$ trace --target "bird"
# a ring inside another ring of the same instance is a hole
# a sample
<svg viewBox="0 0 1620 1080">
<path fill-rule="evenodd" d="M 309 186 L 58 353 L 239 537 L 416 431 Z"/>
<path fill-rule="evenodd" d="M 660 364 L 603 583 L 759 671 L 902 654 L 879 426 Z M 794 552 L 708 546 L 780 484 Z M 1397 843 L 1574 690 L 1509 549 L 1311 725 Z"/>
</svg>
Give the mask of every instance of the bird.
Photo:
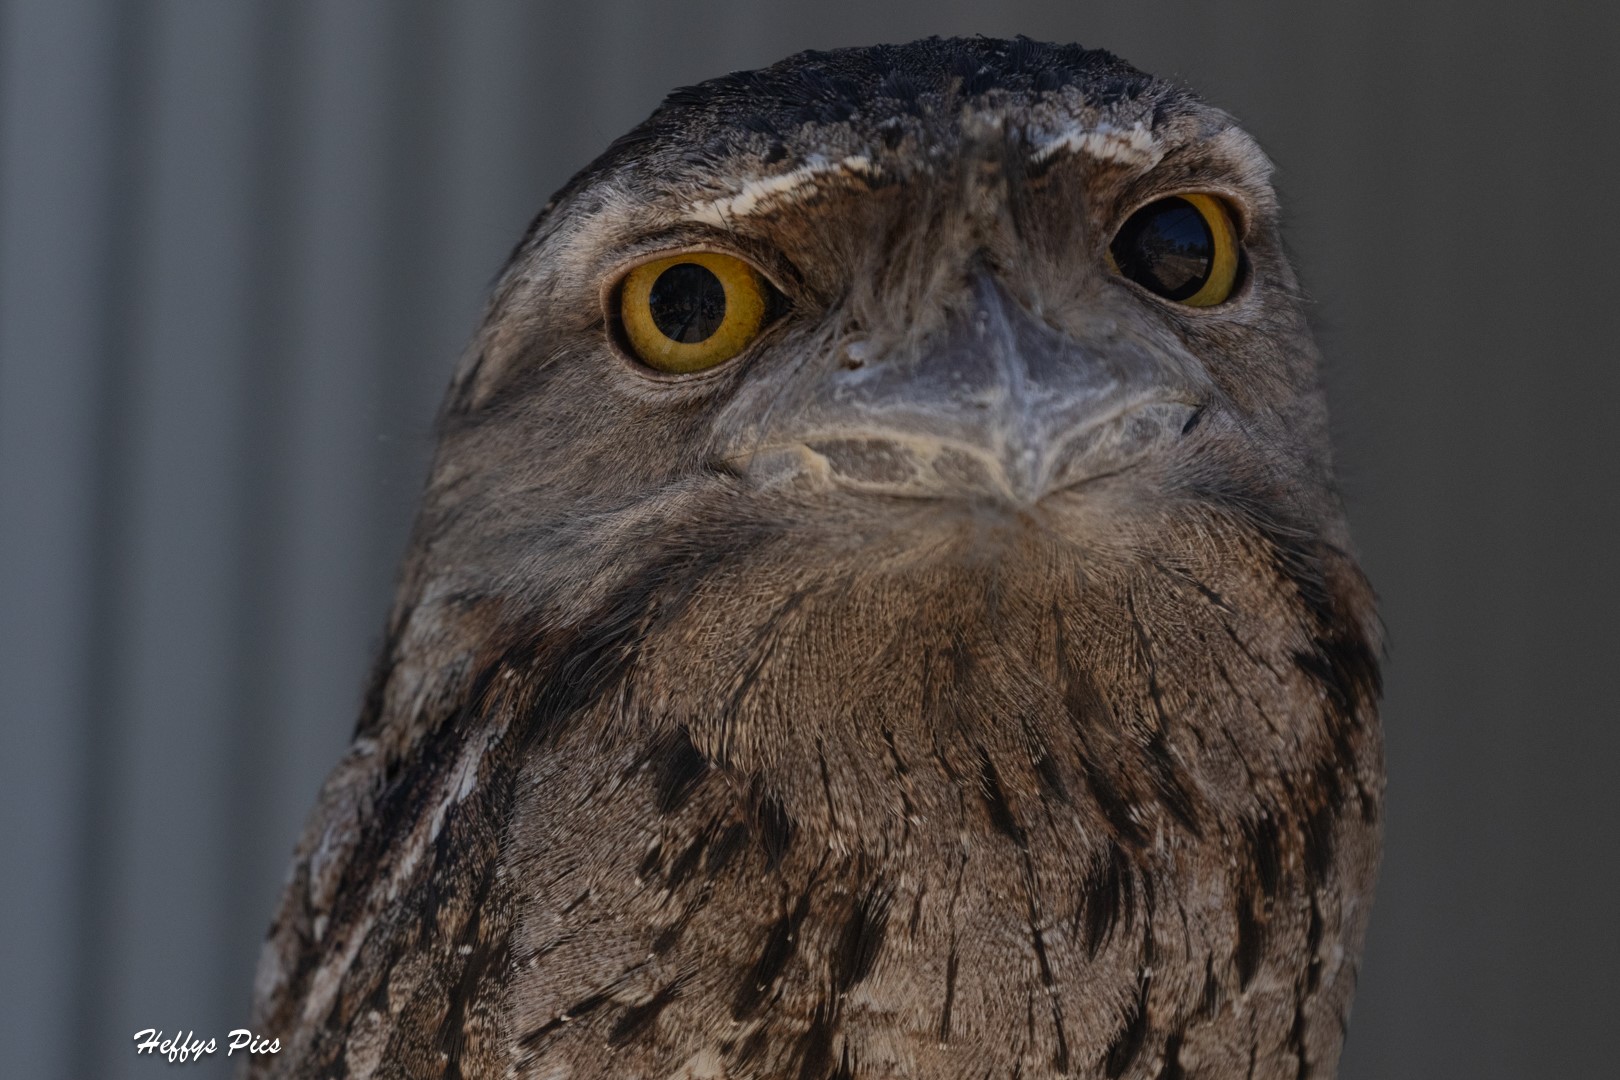
<svg viewBox="0 0 1620 1080">
<path fill-rule="evenodd" d="M 1227 112 L 1098 48 L 981 37 L 814 51 L 675 91 L 553 196 L 513 250 L 444 398 L 434 459 L 353 743 L 320 792 L 265 941 L 255 985 L 254 1030 L 280 1046 L 248 1065 L 249 1076 L 876 1080 L 880 1078 L 1332 1078 L 1338 1069 L 1379 860 L 1384 779 L 1378 711 L 1384 634 L 1335 480 L 1321 367 L 1302 291 L 1284 251 L 1269 158 Z"/>
</svg>

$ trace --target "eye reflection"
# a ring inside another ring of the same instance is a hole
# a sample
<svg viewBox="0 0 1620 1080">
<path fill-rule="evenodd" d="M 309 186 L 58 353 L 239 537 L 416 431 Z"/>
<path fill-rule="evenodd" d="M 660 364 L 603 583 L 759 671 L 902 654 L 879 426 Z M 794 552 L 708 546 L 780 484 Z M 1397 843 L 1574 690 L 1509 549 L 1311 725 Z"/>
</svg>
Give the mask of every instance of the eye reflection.
<svg viewBox="0 0 1620 1080">
<path fill-rule="evenodd" d="M 1191 306 L 1211 306 L 1227 299 L 1235 283 L 1238 256 L 1235 229 L 1224 206 L 1210 195 L 1190 194 L 1157 200 L 1135 212 L 1122 226 L 1109 247 L 1118 273 L 1161 297 Z"/>
</svg>

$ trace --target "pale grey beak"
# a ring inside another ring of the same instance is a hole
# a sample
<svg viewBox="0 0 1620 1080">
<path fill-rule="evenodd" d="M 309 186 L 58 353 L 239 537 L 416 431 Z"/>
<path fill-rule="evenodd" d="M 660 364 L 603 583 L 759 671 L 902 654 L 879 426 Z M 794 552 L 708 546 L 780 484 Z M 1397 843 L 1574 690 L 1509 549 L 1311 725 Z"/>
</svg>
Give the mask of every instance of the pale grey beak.
<svg viewBox="0 0 1620 1080">
<path fill-rule="evenodd" d="M 1171 365 L 1138 340 L 1101 328 L 1086 342 L 1075 341 L 1024 310 L 989 273 L 974 271 L 969 280 L 969 303 L 951 316 L 939 341 L 909 356 L 864 356 L 829 373 L 819 373 L 794 408 L 771 419 L 763 436 L 739 464 L 762 483 L 791 474 L 816 476 L 841 487 L 878 494 L 938 498 L 989 498 L 1025 507 L 1048 494 L 1121 470 L 1179 434 L 1196 410 L 1198 397 Z"/>
</svg>

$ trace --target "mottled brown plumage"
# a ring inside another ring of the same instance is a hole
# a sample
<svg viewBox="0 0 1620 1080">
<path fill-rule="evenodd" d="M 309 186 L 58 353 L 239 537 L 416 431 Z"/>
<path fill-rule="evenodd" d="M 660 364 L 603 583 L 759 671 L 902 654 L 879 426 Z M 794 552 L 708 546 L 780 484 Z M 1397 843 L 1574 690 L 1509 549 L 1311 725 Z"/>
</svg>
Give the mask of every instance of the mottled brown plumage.
<svg viewBox="0 0 1620 1080">
<path fill-rule="evenodd" d="M 1333 486 L 1316 352 L 1279 236 L 1266 159 L 1225 114 L 1098 51 L 981 39 L 810 54 L 682 91 L 559 193 L 516 250 L 446 402 L 439 449 L 371 695 L 351 751 L 328 783 L 299 852 L 260 967 L 258 1028 L 284 1043 L 253 1075 L 574 1078 L 1323 1078 L 1335 1074 L 1377 858 L 1381 781 L 1376 622 Z M 701 375 L 656 376 L 625 356 L 602 299 L 628 264 L 691 246 L 748 257 L 782 290 L 785 308 L 746 354 Z M 1153 296 L 1109 271 L 1108 241 L 1133 207 L 1185 190 L 1216 193 L 1240 219 L 1245 267 L 1229 302 L 1195 310 Z"/>
</svg>

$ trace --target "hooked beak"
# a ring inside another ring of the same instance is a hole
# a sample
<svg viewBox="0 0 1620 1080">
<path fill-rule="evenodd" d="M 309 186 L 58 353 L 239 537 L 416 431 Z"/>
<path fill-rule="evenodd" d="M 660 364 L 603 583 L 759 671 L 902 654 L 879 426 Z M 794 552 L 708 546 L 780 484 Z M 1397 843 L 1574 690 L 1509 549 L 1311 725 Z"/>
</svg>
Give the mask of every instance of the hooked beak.
<svg viewBox="0 0 1620 1080">
<path fill-rule="evenodd" d="M 971 303 L 950 318 L 941 340 L 909 357 L 878 357 L 815 376 L 799 407 L 772 419 L 757 444 L 726 460 L 758 482 L 811 478 L 851 490 L 905 497 L 987 499 L 1026 508 L 1048 495 L 1117 473 L 1179 435 L 1198 408 L 1188 382 L 1144 342 L 1102 330 L 1087 342 L 1076 341 L 1023 310 L 991 275 L 977 270 L 969 277 Z"/>
</svg>

